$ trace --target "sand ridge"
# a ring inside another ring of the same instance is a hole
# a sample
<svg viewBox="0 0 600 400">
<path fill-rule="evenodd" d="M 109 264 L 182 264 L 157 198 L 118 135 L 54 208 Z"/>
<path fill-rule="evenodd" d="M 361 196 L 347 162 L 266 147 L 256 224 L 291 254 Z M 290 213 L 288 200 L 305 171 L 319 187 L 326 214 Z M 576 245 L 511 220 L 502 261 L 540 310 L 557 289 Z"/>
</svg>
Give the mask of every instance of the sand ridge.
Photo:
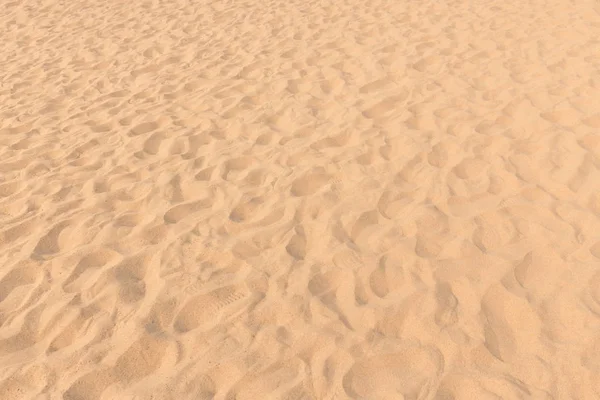
<svg viewBox="0 0 600 400">
<path fill-rule="evenodd" d="M 0 9 L 0 381 L 0 399 L 496 399 L 600 399 L 600 9 L 593 1 L 420 1 L 308 1 L 58 0 L 5 2 Z"/>
</svg>

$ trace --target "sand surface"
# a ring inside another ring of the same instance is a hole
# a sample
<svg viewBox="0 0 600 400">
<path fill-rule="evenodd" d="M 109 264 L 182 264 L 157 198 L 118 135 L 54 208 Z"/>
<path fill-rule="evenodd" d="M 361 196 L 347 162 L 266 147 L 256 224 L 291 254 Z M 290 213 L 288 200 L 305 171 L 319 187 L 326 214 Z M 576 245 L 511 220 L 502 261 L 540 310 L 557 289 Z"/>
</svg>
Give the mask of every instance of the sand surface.
<svg viewBox="0 0 600 400">
<path fill-rule="evenodd" d="M 597 1 L 171 0 L 6 0 L 0 6 L 0 399 L 149 399 L 296 400 L 319 399 L 412 400 L 421 399 L 600 399 L 600 6 Z"/>
</svg>

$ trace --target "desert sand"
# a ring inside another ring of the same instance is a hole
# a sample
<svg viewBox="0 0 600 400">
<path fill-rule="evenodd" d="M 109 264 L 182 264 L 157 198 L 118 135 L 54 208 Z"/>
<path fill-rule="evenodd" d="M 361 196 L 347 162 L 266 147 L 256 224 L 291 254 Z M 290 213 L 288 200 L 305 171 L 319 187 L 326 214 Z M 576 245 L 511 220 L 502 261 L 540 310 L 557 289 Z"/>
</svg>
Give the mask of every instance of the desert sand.
<svg viewBox="0 0 600 400">
<path fill-rule="evenodd" d="M 524 1 L 236 0 L 23 0 L 1 2 L 0 16 L 0 399 L 141 399 L 303 400 L 600 399 L 600 4 L 589 0 Z"/>
</svg>

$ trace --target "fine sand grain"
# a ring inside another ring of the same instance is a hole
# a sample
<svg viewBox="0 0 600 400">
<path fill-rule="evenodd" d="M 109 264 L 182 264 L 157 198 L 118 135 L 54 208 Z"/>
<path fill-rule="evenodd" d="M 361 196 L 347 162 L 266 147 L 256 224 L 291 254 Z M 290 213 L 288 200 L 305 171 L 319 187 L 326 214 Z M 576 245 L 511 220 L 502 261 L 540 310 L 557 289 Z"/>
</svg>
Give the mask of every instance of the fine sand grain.
<svg viewBox="0 0 600 400">
<path fill-rule="evenodd" d="M 517 1 L 293 0 L 5 0 L 0 4 L 0 399 L 128 400 L 306 400 L 310 399 L 417 400 L 501 399 L 600 400 L 600 4 L 594 0 Z"/>
</svg>

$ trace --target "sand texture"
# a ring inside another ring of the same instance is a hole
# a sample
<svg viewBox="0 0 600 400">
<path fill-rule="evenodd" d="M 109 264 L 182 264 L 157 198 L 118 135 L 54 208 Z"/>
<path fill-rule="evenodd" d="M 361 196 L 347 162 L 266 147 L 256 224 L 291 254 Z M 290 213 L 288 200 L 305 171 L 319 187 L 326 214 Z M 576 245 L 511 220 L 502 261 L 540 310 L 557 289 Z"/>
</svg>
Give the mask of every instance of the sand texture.
<svg viewBox="0 0 600 400">
<path fill-rule="evenodd" d="M 588 0 L 522 1 L 238 0 L 4 0 L 0 5 L 0 399 L 129 400 L 297 400 L 320 399 L 404 400 L 600 399 L 600 2 Z"/>
</svg>

